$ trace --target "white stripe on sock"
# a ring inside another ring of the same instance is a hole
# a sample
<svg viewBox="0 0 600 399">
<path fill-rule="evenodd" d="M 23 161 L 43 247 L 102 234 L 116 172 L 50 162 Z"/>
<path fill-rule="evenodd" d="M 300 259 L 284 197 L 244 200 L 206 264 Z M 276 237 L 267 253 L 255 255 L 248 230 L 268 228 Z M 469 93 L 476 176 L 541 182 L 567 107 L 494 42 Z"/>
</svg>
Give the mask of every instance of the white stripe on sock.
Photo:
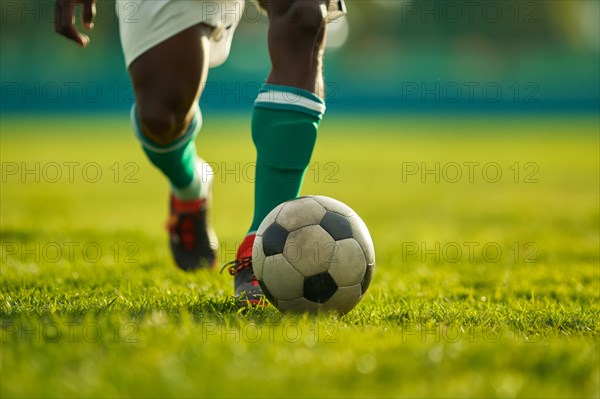
<svg viewBox="0 0 600 399">
<path fill-rule="evenodd" d="M 325 112 L 326 108 L 324 104 L 297 94 L 288 92 L 278 91 L 268 91 L 259 93 L 255 102 L 256 103 L 269 103 L 302 107 L 322 114 Z"/>
</svg>

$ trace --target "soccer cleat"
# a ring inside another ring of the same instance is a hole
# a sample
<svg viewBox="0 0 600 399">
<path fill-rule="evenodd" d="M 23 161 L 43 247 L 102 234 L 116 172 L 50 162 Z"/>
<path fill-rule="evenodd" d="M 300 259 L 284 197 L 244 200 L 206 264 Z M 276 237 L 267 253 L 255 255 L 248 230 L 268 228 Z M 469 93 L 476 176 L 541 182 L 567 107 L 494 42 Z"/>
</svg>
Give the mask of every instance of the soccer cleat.
<svg viewBox="0 0 600 399">
<path fill-rule="evenodd" d="M 254 273 L 252 265 L 252 250 L 255 237 L 254 233 L 245 238 L 237 252 L 236 260 L 225 265 L 222 270 L 227 268 L 229 272 L 234 278 L 234 288 L 236 300 L 243 306 L 249 305 L 253 306 L 260 305 L 266 305 L 267 303 Z"/>
<path fill-rule="evenodd" d="M 214 268 L 217 260 L 217 238 L 209 222 L 208 213 L 210 205 L 210 197 L 187 201 L 181 201 L 171 194 L 170 205 L 170 216 L 167 225 L 170 238 L 170 244 L 172 255 L 177 266 L 186 271 L 191 271 L 203 268 Z"/>
</svg>

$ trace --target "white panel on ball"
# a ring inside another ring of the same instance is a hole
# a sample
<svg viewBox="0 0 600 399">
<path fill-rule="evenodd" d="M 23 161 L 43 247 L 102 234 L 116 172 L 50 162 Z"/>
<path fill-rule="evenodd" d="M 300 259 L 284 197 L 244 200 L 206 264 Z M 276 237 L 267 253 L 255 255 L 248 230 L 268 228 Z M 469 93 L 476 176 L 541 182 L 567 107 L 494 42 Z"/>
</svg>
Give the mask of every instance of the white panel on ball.
<svg viewBox="0 0 600 399">
<path fill-rule="evenodd" d="M 263 266 L 262 279 L 257 276 L 268 288 L 270 293 L 278 300 L 288 300 L 302 297 L 303 293 L 303 287 L 304 279 L 302 275 L 291 266 L 282 254 L 266 257 Z"/>
<path fill-rule="evenodd" d="M 278 300 L 278 306 L 279 310 L 283 311 L 296 312 L 317 312 L 323 308 L 323 305 L 308 300 L 304 297 L 291 300 Z"/>
<path fill-rule="evenodd" d="M 375 264 L 375 253 L 372 239 L 370 234 L 366 225 L 363 221 L 357 214 L 348 218 L 353 231 L 353 235 L 357 242 L 360 244 L 364 251 L 366 260 L 368 264 Z"/>
<path fill-rule="evenodd" d="M 328 270 L 331 259 L 335 249 L 335 242 L 327 232 L 318 225 L 314 225 L 299 229 L 289 234 L 285 245 L 284 254 L 289 263 L 301 274 L 306 277 L 312 276 Z"/>
<path fill-rule="evenodd" d="M 362 294 L 361 288 L 360 284 L 348 287 L 339 287 L 335 294 L 326 302 L 322 305 L 324 311 L 337 311 L 343 313 L 349 312 L 351 310 L 357 305 L 361 298 Z"/>
<path fill-rule="evenodd" d="M 324 206 L 327 210 L 335 212 L 343 215 L 348 217 L 356 214 L 350 207 L 339 201 L 329 197 L 323 196 L 312 196 L 312 198 Z"/>
<path fill-rule="evenodd" d="M 277 223 L 284 227 L 290 232 L 299 228 L 319 223 L 327 211 L 321 204 L 310 197 L 305 197 L 286 203 L 275 219 Z"/>
<path fill-rule="evenodd" d="M 336 248 L 335 253 L 331 261 L 329 269 L 329 273 L 333 278 L 339 287 L 345 287 L 360 284 L 365 273 L 367 263 L 362 248 L 354 238 L 336 241 Z"/>
</svg>

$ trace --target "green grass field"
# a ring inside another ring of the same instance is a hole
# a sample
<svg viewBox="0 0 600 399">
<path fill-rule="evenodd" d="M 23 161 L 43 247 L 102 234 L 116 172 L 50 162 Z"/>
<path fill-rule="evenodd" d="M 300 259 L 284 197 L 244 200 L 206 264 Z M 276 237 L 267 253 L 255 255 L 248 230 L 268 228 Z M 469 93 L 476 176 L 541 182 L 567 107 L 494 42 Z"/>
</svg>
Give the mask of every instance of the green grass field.
<svg viewBox="0 0 600 399">
<path fill-rule="evenodd" d="M 165 231 L 167 184 L 143 158 L 125 116 L 105 118 L 2 118 L 1 153 L 2 167 L 0 316 L 2 325 L 1 396 L 6 397 L 336 397 L 549 397 L 596 398 L 600 396 L 599 213 L 599 127 L 597 117 L 479 117 L 327 118 L 302 192 L 332 196 L 352 206 L 369 226 L 375 243 L 377 266 L 372 286 L 358 307 L 345 316 L 282 315 L 272 308 L 238 312 L 231 298 L 232 280 L 226 273 L 185 274 L 175 269 L 169 256 Z M 198 141 L 201 154 L 216 165 L 214 221 L 220 239 L 222 263 L 230 261 L 251 219 L 253 150 L 245 118 L 207 117 Z"/>
</svg>

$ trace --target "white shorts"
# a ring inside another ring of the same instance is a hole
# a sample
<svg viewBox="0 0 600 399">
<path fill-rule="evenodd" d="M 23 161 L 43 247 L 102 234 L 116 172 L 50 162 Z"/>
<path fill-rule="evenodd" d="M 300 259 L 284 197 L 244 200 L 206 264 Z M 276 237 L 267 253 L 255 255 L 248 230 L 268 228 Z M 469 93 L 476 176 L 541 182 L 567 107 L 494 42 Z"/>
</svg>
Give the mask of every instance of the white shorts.
<svg viewBox="0 0 600 399">
<path fill-rule="evenodd" d="M 215 67 L 224 63 L 229 54 L 234 32 L 243 14 L 244 0 L 116 0 L 116 10 L 119 21 L 120 37 L 127 68 L 137 58 L 145 52 L 178 33 L 196 24 L 203 23 L 215 27 L 210 39 L 210 67 Z"/>
</svg>

